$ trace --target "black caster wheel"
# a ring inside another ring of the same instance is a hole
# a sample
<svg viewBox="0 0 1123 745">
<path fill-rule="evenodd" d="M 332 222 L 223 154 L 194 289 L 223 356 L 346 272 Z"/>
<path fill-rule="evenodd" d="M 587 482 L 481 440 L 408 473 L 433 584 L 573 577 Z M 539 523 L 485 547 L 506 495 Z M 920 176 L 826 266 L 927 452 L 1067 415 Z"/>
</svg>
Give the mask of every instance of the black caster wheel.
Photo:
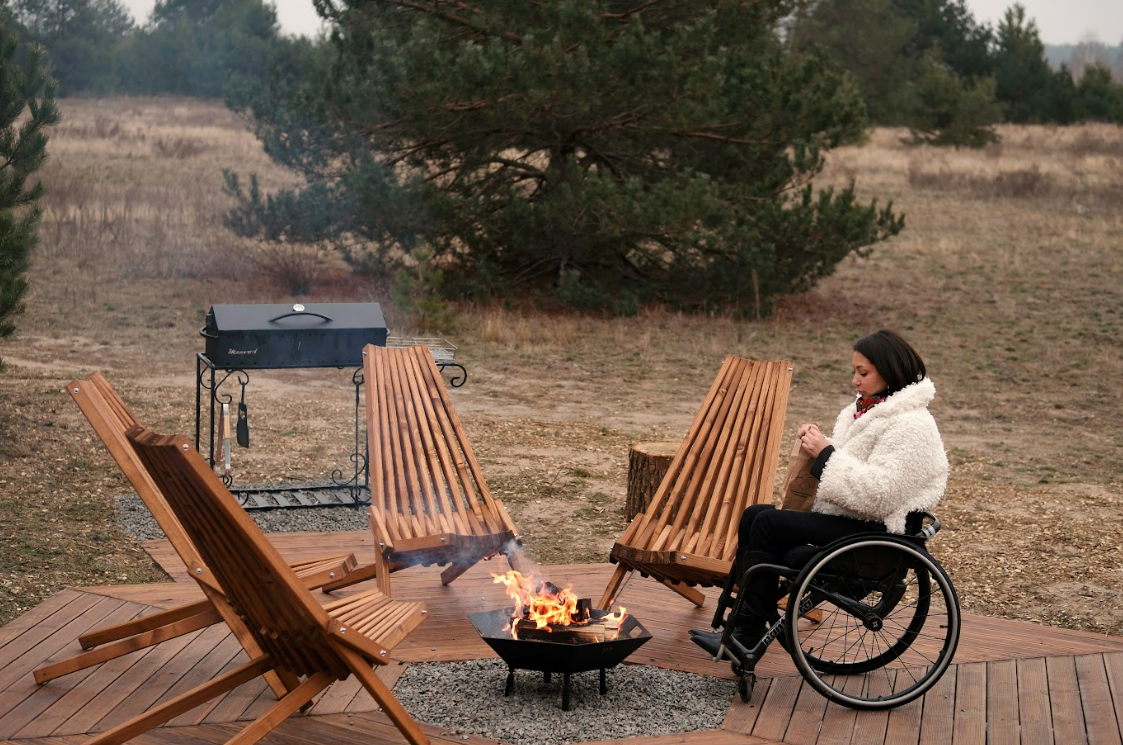
<svg viewBox="0 0 1123 745">
<path fill-rule="evenodd" d="M 738 679 L 738 691 L 740 699 L 743 703 L 749 703 L 752 697 L 753 690 L 755 686 L 756 678 L 755 674 L 751 672 L 743 672 Z"/>
</svg>

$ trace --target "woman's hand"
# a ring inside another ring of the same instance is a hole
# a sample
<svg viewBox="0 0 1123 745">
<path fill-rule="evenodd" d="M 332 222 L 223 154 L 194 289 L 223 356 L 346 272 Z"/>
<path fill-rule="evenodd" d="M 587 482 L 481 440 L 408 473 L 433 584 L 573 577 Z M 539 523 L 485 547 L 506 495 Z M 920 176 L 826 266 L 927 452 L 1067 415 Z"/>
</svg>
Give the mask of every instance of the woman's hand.
<svg viewBox="0 0 1123 745">
<path fill-rule="evenodd" d="M 797 434 L 801 443 L 801 449 L 813 458 L 817 457 L 822 450 L 830 443 L 814 423 L 803 424 L 799 429 Z"/>
</svg>

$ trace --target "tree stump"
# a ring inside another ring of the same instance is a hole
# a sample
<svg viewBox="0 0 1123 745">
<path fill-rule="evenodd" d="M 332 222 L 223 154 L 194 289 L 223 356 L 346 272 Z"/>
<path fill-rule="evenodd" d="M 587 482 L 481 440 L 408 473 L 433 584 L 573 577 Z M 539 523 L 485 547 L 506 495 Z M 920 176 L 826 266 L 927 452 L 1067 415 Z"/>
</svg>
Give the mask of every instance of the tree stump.
<svg viewBox="0 0 1123 745">
<path fill-rule="evenodd" d="M 646 509 L 668 469 L 681 443 L 677 442 L 644 442 L 631 445 L 629 452 L 629 462 L 626 501 L 626 513 L 629 521 Z"/>
</svg>

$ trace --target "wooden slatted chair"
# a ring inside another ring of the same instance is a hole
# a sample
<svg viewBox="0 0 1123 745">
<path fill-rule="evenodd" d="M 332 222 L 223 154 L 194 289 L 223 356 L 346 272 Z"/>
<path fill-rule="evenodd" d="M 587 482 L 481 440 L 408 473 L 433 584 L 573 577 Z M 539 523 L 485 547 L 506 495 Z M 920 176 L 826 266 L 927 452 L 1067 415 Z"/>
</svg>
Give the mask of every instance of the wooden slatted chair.
<svg viewBox="0 0 1123 745">
<path fill-rule="evenodd" d="M 223 597 L 244 621 L 260 651 L 249 654 L 249 660 L 205 683 L 87 741 L 87 745 L 118 745 L 224 694 L 257 676 L 272 673 L 284 680 L 289 692 L 229 741 L 230 745 L 253 745 L 292 714 L 308 705 L 328 684 L 354 675 L 412 745 L 428 745 L 429 740 L 371 667 L 389 662 L 389 651 L 423 620 L 428 611 L 423 603 L 393 601 L 374 588 L 321 606 L 184 436 L 162 436 L 138 426 L 127 432 L 138 456 L 198 553 L 199 561 L 188 566 L 193 577 Z"/>
<path fill-rule="evenodd" d="M 363 351 L 371 501 L 368 518 L 376 543 L 375 564 L 354 570 L 351 578 L 377 576 L 379 589 L 390 595 L 390 572 L 413 565 L 448 565 L 440 577 L 445 586 L 476 563 L 502 553 L 513 566 L 517 565 L 520 536 L 502 503 L 493 498 L 428 347 L 389 348 L 369 345 Z M 336 585 L 330 583 L 324 588 L 331 591 Z"/>
<path fill-rule="evenodd" d="M 204 600 L 148 615 L 132 621 L 92 631 L 79 637 L 79 644 L 86 652 L 44 665 L 34 672 L 35 681 L 42 683 L 225 620 L 250 655 L 257 653 L 254 640 L 237 615 L 211 586 L 201 583 Z M 140 462 L 126 435 L 127 430 L 139 423 L 127 405 L 100 374 L 95 373 L 87 379 L 72 381 L 67 389 L 89 422 L 153 516 L 186 566 L 199 564 L 198 553 L 167 504 L 161 492 Z M 307 561 L 292 565 L 304 584 L 311 588 L 320 587 L 329 581 L 345 586 L 348 574 L 357 564 L 352 553 Z M 278 696 L 288 693 L 280 680 L 270 674 L 270 686 Z"/>
<path fill-rule="evenodd" d="M 647 509 L 636 516 L 610 551 L 610 560 L 617 565 L 598 606 L 607 609 L 613 606 L 626 578 L 634 571 L 653 577 L 701 607 L 705 596 L 696 586 L 724 585 L 736 553 L 738 521 L 746 506 L 771 500 L 792 373 L 790 361 L 754 362 L 731 355 L 727 357 Z"/>
</svg>

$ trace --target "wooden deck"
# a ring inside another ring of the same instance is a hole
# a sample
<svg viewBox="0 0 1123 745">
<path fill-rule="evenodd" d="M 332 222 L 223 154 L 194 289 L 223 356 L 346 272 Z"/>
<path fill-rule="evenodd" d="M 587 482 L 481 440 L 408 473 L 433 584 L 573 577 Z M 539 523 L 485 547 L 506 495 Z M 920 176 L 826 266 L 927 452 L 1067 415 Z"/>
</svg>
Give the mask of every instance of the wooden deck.
<svg viewBox="0 0 1123 745">
<path fill-rule="evenodd" d="M 792 743 L 864 743 L 1073 745 L 1081 743 L 1123 745 L 1123 639 L 967 615 L 954 665 L 925 698 L 887 713 L 856 712 L 831 704 L 804 684 L 781 647 L 775 645 L 757 668 L 760 679 L 751 704 L 741 705 L 730 682 L 731 705 L 721 730 L 613 742 L 637 745 L 692 745 Z M 160 584 L 85 588 L 65 590 L 0 630 L 0 744 L 50 745 L 85 742 L 88 733 L 101 731 L 240 662 L 244 653 L 221 624 L 37 687 L 30 672 L 44 662 L 77 652 L 76 638 L 85 631 L 199 597 L 193 582 Z M 505 605 L 502 589 L 490 581 L 489 570 L 506 571 L 506 564 L 500 560 L 476 567 L 448 587 L 441 587 L 435 569 L 411 569 L 395 574 L 394 597 L 427 601 L 431 616 L 393 652 L 398 663 L 379 670 L 391 685 L 410 662 L 460 660 L 494 656 L 465 619 L 467 613 Z M 655 582 L 636 577 L 620 599 L 654 635 L 628 662 L 731 678 L 728 666 L 715 664 L 688 641 L 688 628 L 708 625 L 713 602 L 699 610 Z M 305 716 L 293 717 L 262 742 L 277 745 L 333 743 L 375 745 L 405 742 L 353 680 L 330 686 Z M 251 718 L 268 706 L 272 695 L 260 679 L 133 742 L 178 745 L 226 742 L 236 730 L 230 723 Z M 270 536 L 288 560 L 353 550 L 362 562 L 370 559 L 371 536 L 365 532 Z M 598 597 L 612 572 L 610 564 L 550 566 L 547 573 L 557 583 L 571 583 L 580 597 Z M 173 577 L 187 578 L 165 541 L 152 541 L 145 546 Z M 486 743 L 481 737 L 465 739 L 425 727 L 436 743 Z"/>
</svg>

